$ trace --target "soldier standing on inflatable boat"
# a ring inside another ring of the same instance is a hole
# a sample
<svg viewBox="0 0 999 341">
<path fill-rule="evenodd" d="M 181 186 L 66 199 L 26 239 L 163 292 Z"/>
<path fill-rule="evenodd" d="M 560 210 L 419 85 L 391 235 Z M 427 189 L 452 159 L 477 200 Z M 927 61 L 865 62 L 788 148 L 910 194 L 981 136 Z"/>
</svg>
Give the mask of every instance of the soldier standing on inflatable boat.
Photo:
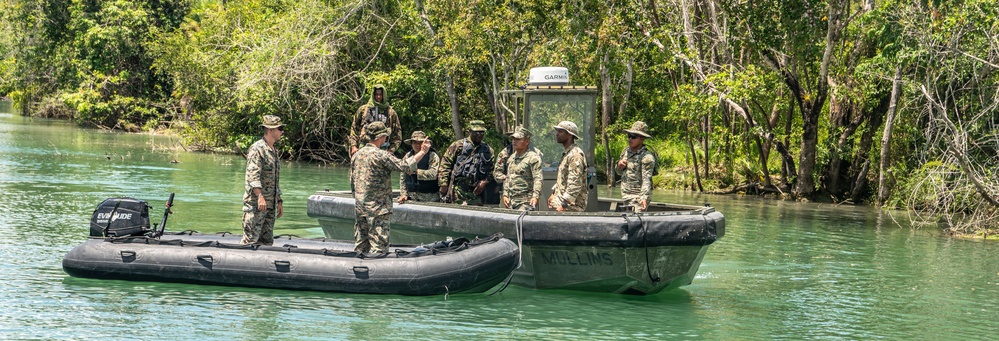
<svg viewBox="0 0 999 341">
<path fill-rule="evenodd" d="M 400 172 L 400 190 L 401 194 L 398 200 L 400 204 L 408 200 L 412 200 L 424 202 L 440 202 L 439 187 L 437 179 L 440 158 L 436 152 L 431 149 L 424 157 L 417 161 L 417 170 L 414 172 Z M 409 139 L 404 142 L 412 145 L 412 150 L 405 154 L 403 159 L 409 158 L 421 148 L 423 141 L 427 140 L 427 135 L 422 131 L 414 131 Z"/>
<path fill-rule="evenodd" d="M 373 122 L 378 121 L 384 124 L 393 132 L 388 140 L 389 143 L 386 149 L 392 154 L 400 147 L 402 140 L 402 130 L 400 121 L 398 115 L 389 104 L 387 99 L 388 95 L 384 86 L 380 84 L 376 84 L 373 88 L 368 103 L 359 107 L 354 116 L 348 140 L 350 147 L 350 155 L 352 155 L 362 146 L 368 142 L 368 137 L 364 130 L 367 125 Z"/>
<path fill-rule="evenodd" d="M 261 126 L 263 130 L 263 137 L 248 148 L 245 176 L 245 192 L 243 198 L 243 233 L 242 244 L 266 245 L 273 245 L 273 232 L 275 220 L 283 215 L 283 203 L 279 184 L 280 162 L 274 143 L 283 136 L 284 126 L 279 117 L 271 115 L 265 115 Z"/>
<path fill-rule="evenodd" d="M 635 212 L 643 212 L 647 210 L 649 196 L 652 189 L 652 177 L 657 166 L 654 154 L 644 146 L 645 139 L 652 137 L 646 132 L 647 126 L 643 121 L 636 121 L 629 129 L 625 129 L 628 140 L 628 146 L 622 152 L 616 167 L 616 173 L 621 175 L 621 197 L 629 205 L 633 207 Z"/>
<path fill-rule="evenodd" d="M 548 207 L 560 211 L 585 211 L 588 190 L 586 179 L 586 164 L 585 155 L 581 149 L 574 142 L 579 138 L 577 125 L 569 121 L 563 121 L 554 127 L 556 134 L 556 141 L 564 147 L 556 178 L 556 182 L 553 188 L 553 193 L 548 200 Z"/>
<path fill-rule="evenodd" d="M 494 155 L 492 148 L 482 141 L 486 130 L 484 122 L 480 120 L 474 120 L 469 123 L 469 137 L 456 141 L 449 146 L 441 162 L 438 174 L 438 179 L 440 190 L 446 201 L 454 203 L 480 205 L 484 202 L 482 196 L 486 186 L 492 179 L 493 164 L 492 155 Z"/>
<path fill-rule="evenodd" d="M 505 179 L 502 196 L 502 207 L 518 210 L 535 209 L 539 201 L 543 180 L 542 169 L 542 157 L 540 151 L 535 148 L 530 148 L 531 131 L 521 126 L 516 128 L 511 136 L 513 149 L 512 153 L 505 160 L 505 165 L 497 165 L 493 178 L 500 179 Z M 499 174 L 501 168 L 506 170 L 506 174 Z"/>
<path fill-rule="evenodd" d="M 391 132 L 381 121 L 368 124 L 365 129 L 370 141 L 353 155 L 351 163 L 351 186 L 355 201 L 355 251 L 361 253 L 387 253 L 389 244 L 390 218 L 392 204 L 391 171 L 409 172 L 417 171 L 417 161 L 421 159 L 429 152 L 431 145 L 430 140 L 424 140 L 416 154 L 404 160 L 400 160 L 390 153 L 377 147 L 386 141 Z"/>
</svg>

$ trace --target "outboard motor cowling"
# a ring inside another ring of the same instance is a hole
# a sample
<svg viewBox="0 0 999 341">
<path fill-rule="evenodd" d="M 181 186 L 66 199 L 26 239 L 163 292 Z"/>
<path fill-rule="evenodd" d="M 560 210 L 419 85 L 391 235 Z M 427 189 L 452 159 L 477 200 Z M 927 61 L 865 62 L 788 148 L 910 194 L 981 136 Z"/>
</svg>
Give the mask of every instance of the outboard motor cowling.
<svg viewBox="0 0 999 341">
<path fill-rule="evenodd" d="M 142 235 L 150 231 L 149 206 L 145 201 L 131 198 L 108 198 L 101 203 L 93 213 L 90 226 L 90 237 L 106 237 L 137 236 Z"/>
</svg>

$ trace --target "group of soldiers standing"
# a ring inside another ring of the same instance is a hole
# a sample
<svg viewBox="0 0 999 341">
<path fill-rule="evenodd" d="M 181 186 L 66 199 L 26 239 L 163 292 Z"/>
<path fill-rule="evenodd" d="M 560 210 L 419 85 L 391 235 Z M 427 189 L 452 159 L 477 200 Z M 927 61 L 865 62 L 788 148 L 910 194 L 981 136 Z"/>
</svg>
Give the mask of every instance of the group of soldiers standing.
<svg viewBox="0 0 999 341">
<path fill-rule="evenodd" d="M 512 143 L 493 158 L 494 151 L 483 139 L 487 128 L 482 120 L 469 121 L 468 137 L 452 142 L 441 158 L 432 147 L 432 143 L 423 131 L 413 131 L 409 139 L 402 141 L 401 125 L 397 114 L 388 103 L 385 87 L 376 84 L 372 90 L 369 102 L 359 108 L 355 114 L 348 142 L 351 156 L 351 187 L 355 200 L 355 251 L 361 253 L 387 253 L 389 243 L 389 221 L 392 205 L 391 171 L 399 171 L 400 195 L 396 202 L 416 201 L 437 202 L 442 201 L 465 205 L 483 205 L 483 192 L 490 183 L 503 183 L 500 201 L 502 207 L 518 210 L 533 210 L 538 206 L 543 179 L 541 151 L 531 145 L 532 132 L 521 125 L 507 134 Z M 284 126 L 278 117 L 269 115 L 263 118 L 264 137 L 249 149 L 244 200 L 244 244 L 270 245 L 273 241 L 273 221 L 283 213 L 278 182 L 279 164 L 273 143 L 282 136 Z M 571 121 L 563 121 L 553 127 L 556 141 L 563 149 L 552 194 L 547 200 L 547 207 L 557 211 L 585 211 L 588 192 L 586 155 L 576 143 L 580 138 L 578 126 Z M 622 198 L 637 211 L 646 210 L 656 159 L 644 146 L 644 140 L 649 137 L 645 124 L 639 121 L 626 131 L 629 137 L 629 147 L 624 149 L 615 169 L 622 175 Z M 401 159 L 392 154 L 403 142 L 413 147 Z"/>
</svg>

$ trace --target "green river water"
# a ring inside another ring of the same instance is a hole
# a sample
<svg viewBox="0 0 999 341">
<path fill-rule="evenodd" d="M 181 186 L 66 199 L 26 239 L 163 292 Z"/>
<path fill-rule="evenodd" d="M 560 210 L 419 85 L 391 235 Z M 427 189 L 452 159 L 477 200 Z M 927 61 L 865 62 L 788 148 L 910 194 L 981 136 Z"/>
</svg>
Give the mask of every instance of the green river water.
<svg viewBox="0 0 999 341">
<path fill-rule="evenodd" d="M 751 197 L 700 195 L 678 192 L 656 192 L 653 200 L 689 204 L 711 203 L 727 216 L 726 236 L 711 246 L 693 283 L 678 290 L 643 297 L 510 287 L 498 295 L 462 295 L 419 297 L 365 295 L 72 278 L 60 268 L 63 254 L 87 238 L 89 217 L 98 203 L 110 196 L 132 196 L 150 201 L 154 221 L 159 221 L 169 192 L 177 193 L 175 209 L 167 230 L 240 231 L 244 161 L 240 156 L 186 152 L 173 137 L 111 133 L 77 128 L 67 122 L 24 118 L 12 113 L 8 102 L 0 102 L 0 326 L 0 339 L 281 340 L 324 339 L 365 340 L 433 339 L 456 340 L 548 339 L 707 340 L 838 339 L 938 340 L 999 339 L 999 242 L 942 237 L 935 227 L 912 229 L 904 212 L 883 212 L 873 208 L 776 201 Z M 290 233 L 305 237 L 322 237 L 321 228 L 305 214 L 307 196 L 320 189 L 349 189 L 345 168 L 303 163 L 283 163 L 282 180 L 286 213 L 277 223 L 277 233 Z"/>
</svg>

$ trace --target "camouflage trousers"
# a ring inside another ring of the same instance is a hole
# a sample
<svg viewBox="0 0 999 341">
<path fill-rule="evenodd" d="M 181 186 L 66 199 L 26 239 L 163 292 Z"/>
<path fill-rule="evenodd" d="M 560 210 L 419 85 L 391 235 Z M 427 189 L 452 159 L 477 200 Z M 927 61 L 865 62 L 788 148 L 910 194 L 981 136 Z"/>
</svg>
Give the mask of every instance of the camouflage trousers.
<svg viewBox="0 0 999 341">
<path fill-rule="evenodd" d="M 480 195 L 478 196 L 474 194 L 474 186 L 471 186 L 464 183 L 464 181 L 460 182 L 456 178 L 455 182 L 457 182 L 453 188 L 453 196 L 454 200 L 453 203 L 458 204 L 477 205 L 481 206 L 483 203 L 482 196 Z"/>
<path fill-rule="evenodd" d="M 510 200 L 511 209 L 518 210 L 527 210 L 529 206 L 530 202 L 530 197 L 511 197 Z"/>
<path fill-rule="evenodd" d="M 250 212 L 244 212 L 243 219 L 243 237 L 240 244 L 269 245 L 273 245 L 273 236 L 274 224 L 276 219 L 275 210 L 269 209 L 263 212 L 256 211 Z"/>
<path fill-rule="evenodd" d="M 440 202 L 440 194 L 437 192 L 430 193 L 412 192 L 408 192 L 409 200 L 417 201 L 422 202 Z"/>
<path fill-rule="evenodd" d="M 357 212 L 356 217 L 354 236 L 355 236 L 355 252 L 364 253 L 387 253 L 389 247 L 390 215 L 384 215 L 368 216 Z"/>
</svg>

